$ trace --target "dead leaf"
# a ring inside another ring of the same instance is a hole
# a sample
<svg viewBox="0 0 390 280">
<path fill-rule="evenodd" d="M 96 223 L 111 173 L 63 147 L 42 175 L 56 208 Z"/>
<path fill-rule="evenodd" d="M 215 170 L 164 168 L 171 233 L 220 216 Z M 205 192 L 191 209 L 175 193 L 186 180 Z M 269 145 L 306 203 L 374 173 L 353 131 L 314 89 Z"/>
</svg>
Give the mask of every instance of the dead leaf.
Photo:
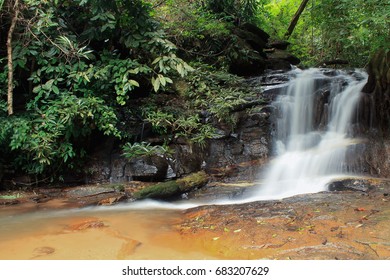
<svg viewBox="0 0 390 280">
<path fill-rule="evenodd" d="M 367 210 L 364 208 L 355 208 L 354 210 L 358 212 L 365 211 Z"/>
</svg>

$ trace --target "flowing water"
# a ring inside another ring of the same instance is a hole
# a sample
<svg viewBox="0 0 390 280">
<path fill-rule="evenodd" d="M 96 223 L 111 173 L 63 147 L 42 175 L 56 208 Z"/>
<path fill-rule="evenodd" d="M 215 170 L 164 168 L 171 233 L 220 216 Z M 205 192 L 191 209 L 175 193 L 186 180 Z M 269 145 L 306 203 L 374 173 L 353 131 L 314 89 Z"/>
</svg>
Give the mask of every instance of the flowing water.
<svg viewBox="0 0 390 280">
<path fill-rule="evenodd" d="M 58 210 L 45 208 L 34 211 L 34 205 L 8 206 L 0 209 L 0 260 L 40 260 L 111 260 L 120 259 L 141 260 L 156 259 L 160 260 L 169 259 L 214 259 L 214 257 L 197 248 L 193 248 L 191 243 L 183 241 L 175 227 L 178 222 L 182 220 L 183 215 L 182 211 L 171 209 L 163 209 L 154 203 L 149 207 L 154 209 L 138 209 L 138 207 L 129 207 L 125 204 L 111 207 L 93 207 L 78 209 L 68 209 Z M 61 207 L 61 201 L 57 201 L 59 207 Z M 56 208 L 56 204 L 50 207 Z"/>
<path fill-rule="evenodd" d="M 332 180 L 354 170 L 346 160 L 346 156 L 357 142 L 352 136 L 351 124 L 362 87 L 366 80 L 366 74 L 359 73 L 352 76 L 340 71 L 329 74 L 317 69 L 304 70 L 294 70 L 287 89 L 273 104 L 277 112 L 275 122 L 275 157 L 267 170 L 262 184 L 250 196 L 238 201 L 212 201 L 176 204 L 170 203 L 144 202 L 107 207 L 100 207 L 72 210 L 51 210 L 45 207 L 37 209 L 30 205 L 4 207 L 0 208 L 0 259 L 199 259 L 212 257 L 183 242 L 175 228 L 176 223 L 181 219 L 183 214 L 181 210 L 205 203 L 216 204 L 237 203 L 286 197 L 297 194 L 318 192 L 326 189 L 326 184 Z"/>
<path fill-rule="evenodd" d="M 267 170 L 263 184 L 254 195 L 253 200 L 276 198 L 281 198 L 304 193 L 312 193 L 326 190 L 326 185 L 333 180 L 353 171 L 353 163 L 347 162 L 346 157 L 347 153 L 353 153 L 353 148 L 359 142 L 353 138 L 352 122 L 360 96 L 361 90 L 366 82 L 367 76 L 364 72 L 356 72 L 353 76 L 341 71 L 334 72 L 330 74 L 319 69 L 311 69 L 307 70 L 294 70 L 291 74 L 295 76 L 288 86 L 285 93 L 280 95 L 274 103 L 277 112 L 275 126 L 275 148 L 276 156 Z"/>
</svg>

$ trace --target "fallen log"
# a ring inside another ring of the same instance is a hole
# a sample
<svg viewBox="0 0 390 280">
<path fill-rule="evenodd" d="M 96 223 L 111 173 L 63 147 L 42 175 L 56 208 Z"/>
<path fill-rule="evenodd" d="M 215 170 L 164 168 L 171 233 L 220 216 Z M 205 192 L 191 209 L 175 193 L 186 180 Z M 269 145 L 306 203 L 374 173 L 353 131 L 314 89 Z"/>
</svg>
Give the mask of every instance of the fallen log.
<svg viewBox="0 0 390 280">
<path fill-rule="evenodd" d="M 138 199 L 155 198 L 167 198 L 178 194 L 187 192 L 196 188 L 199 188 L 207 184 L 208 180 L 208 175 L 203 171 L 199 171 L 201 172 L 194 173 L 183 178 L 177 180 L 165 182 L 158 183 L 154 185 L 149 186 L 143 189 L 138 191 L 133 194 L 134 198 Z"/>
</svg>

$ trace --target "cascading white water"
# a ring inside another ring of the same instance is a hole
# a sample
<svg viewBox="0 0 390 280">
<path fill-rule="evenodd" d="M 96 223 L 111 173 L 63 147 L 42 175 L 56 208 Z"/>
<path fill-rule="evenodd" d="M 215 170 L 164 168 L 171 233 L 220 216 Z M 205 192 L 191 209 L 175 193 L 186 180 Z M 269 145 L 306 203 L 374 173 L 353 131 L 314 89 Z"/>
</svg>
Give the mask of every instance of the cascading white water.
<svg viewBox="0 0 390 280">
<path fill-rule="evenodd" d="M 366 84 L 367 74 L 359 73 L 362 78 L 358 80 L 342 72 L 332 76 L 325 75 L 320 69 L 310 69 L 308 70 L 293 70 L 296 77 L 290 83 L 285 94 L 280 95 L 274 103 L 279 112 L 276 122 L 276 157 L 271 163 L 267 170 L 264 182 L 255 195 L 254 200 L 258 199 L 281 198 L 304 193 L 311 193 L 325 190 L 327 183 L 345 173 L 348 169 L 345 158 L 348 149 L 357 142 L 348 135 L 352 116 L 355 111 L 362 87 Z M 325 110 L 321 118 L 315 109 L 321 106 L 321 110 Z M 323 105 L 319 102 L 325 94 L 329 95 Z"/>
</svg>

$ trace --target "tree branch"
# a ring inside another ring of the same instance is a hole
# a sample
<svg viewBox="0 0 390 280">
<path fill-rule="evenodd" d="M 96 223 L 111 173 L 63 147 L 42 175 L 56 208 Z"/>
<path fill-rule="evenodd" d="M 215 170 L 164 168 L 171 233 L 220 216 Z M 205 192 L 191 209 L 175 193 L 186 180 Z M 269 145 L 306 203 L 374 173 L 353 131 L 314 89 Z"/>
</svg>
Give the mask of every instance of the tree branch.
<svg viewBox="0 0 390 280">
<path fill-rule="evenodd" d="M 6 46 L 7 46 L 8 72 L 8 86 L 7 93 L 8 115 L 12 115 L 13 113 L 13 55 L 12 40 L 13 34 L 15 29 L 19 14 L 19 0 L 15 0 L 14 4 L 12 9 L 14 13 L 12 18 L 10 27 L 8 32 Z"/>
<path fill-rule="evenodd" d="M 301 3 L 290 24 L 287 31 L 284 36 L 285 36 L 285 39 L 288 39 L 291 35 L 292 34 L 299 19 L 307 4 L 309 0 L 303 0 Z"/>
</svg>

